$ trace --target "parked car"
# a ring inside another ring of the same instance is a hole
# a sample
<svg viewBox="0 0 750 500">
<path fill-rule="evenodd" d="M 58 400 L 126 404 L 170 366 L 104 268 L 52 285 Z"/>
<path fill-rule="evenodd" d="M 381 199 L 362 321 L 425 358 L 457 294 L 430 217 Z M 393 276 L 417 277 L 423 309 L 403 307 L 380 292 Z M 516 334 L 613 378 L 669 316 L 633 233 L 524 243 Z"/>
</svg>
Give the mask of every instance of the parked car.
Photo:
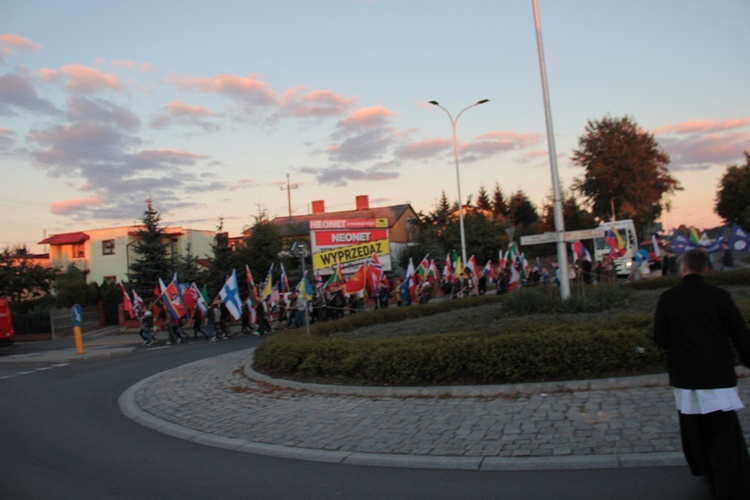
<svg viewBox="0 0 750 500">
<path fill-rule="evenodd" d="M 653 268 L 659 268 L 661 265 L 661 257 L 665 252 L 664 248 L 660 246 L 658 256 L 654 248 L 653 242 L 650 240 L 639 243 L 639 250 L 643 250 L 648 253 L 649 266 Z"/>
<path fill-rule="evenodd" d="M 7 299 L 3 297 L 0 297 L 0 346 L 9 346 L 15 341 L 15 337 L 11 314 L 10 305 Z"/>
</svg>

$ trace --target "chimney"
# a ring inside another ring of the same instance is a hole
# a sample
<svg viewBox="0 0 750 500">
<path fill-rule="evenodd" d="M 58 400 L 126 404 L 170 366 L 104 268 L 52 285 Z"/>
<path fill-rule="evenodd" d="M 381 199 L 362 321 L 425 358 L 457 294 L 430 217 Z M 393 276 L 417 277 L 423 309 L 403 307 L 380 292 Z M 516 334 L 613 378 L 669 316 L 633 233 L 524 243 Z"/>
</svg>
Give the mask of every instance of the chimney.
<svg viewBox="0 0 750 500">
<path fill-rule="evenodd" d="M 317 200 L 312 202 L 312 214 L 314 215 L 321 214 L 325 213 L 324 200 Z"/>
<path fill-rule="evenodd" d="M 368 195 L 358 195 L 360 196 L 356 196 L 356 210 L 360 211 L 361 210 L 368 210 L 369 208 L 369 199 Z"/>
</svg>

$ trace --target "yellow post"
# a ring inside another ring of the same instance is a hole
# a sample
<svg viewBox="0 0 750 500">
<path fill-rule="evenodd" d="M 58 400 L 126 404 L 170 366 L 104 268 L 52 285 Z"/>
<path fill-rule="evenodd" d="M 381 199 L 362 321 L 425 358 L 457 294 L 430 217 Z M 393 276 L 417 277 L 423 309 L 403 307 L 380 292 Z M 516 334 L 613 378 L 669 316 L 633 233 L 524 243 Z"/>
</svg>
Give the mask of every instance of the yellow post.
<svg viewBox="0 0 750 500">
<path fill-rule="evenodd" d="M 81 327 L 79 326 L 74 326 L 74 336 L 76 345 L 76 349 L 78 354 L 84 354 L 84 350 L 82 338 Z"/>
</svg>

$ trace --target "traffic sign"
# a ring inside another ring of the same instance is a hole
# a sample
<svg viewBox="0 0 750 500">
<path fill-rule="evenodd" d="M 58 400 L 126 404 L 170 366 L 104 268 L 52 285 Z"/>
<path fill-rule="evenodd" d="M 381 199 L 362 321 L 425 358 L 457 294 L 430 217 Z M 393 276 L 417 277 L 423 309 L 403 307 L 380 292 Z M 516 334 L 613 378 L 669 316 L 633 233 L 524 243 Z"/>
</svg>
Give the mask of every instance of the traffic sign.
<svg viewBox="0 0 750 500">
<path fill-rule="evenodd" d="M 605 230 L 601 228 L 590 229 L 573 231 L 565 231 L 565 241 L 567 242 L 578 241 L 586 239 L 591 239 L 604 237 Z"/>
<path fill-rule="evenodd" d="M 71 314 L 74 326 L 81 326 L 83 313 L 82 315 L 82 309 L 80 305 L 76 304 L 72 307 Z"/>
<path fill-rule="evenodd" d="M 556 233 L 551 232 L 547 232 L 542 234 L 520 236 L 520 245 L 530 245 L 537 244 L 552 243 L 556 242 Z"/>
</svg>

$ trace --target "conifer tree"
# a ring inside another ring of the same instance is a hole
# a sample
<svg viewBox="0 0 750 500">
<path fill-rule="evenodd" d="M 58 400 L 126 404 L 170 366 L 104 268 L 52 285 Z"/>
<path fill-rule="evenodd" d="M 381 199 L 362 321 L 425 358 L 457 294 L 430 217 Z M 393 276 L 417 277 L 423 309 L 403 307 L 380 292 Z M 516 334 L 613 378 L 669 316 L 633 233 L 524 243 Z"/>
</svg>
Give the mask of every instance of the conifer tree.
<svg viewBox="0 0 750 500">
<path fill-rule="evenodd" d="M 153 290 L 157 286 L 160 278 L 166 281 L 171 280 L 175 270 L 175 263 L 168 254 L 169 243 L 166 239 L 165 230 L 160 226 L 161 216 L 153 206 L 152 201 L 149 197 L 146 201 L 147 207 L 141 218 L 142 226 L 137 232 L 137 240 L 132 246 L 132 254 L 136 257 L 130 262 L 128 276 L 129 283 L 145 300 L 150 301 L 153 297 Z"/>
</svg>

